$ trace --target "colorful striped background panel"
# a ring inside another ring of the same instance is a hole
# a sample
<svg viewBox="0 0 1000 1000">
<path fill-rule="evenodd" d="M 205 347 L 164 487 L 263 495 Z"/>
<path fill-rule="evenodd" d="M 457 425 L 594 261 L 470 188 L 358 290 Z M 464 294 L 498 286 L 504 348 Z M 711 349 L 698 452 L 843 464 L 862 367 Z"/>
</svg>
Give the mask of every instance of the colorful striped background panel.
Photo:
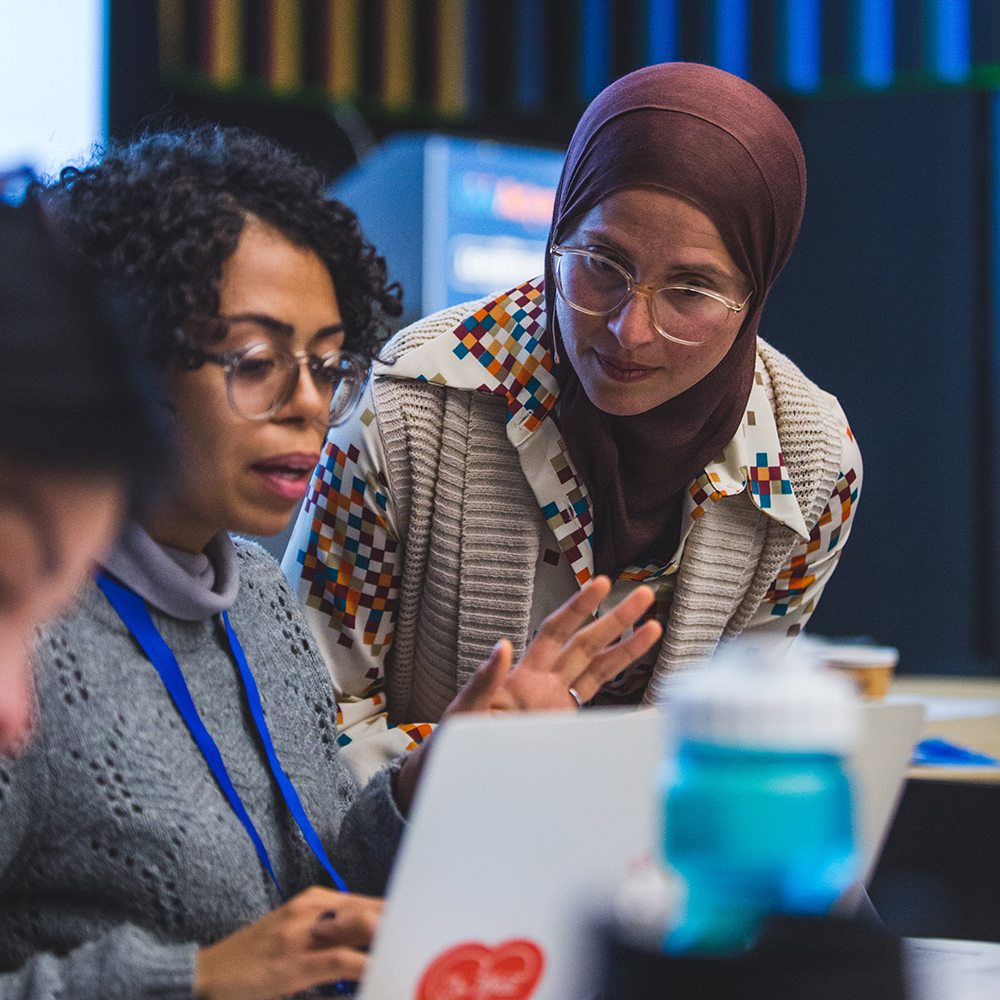
<svg viewBox="0 0 1000 1000">
<path fill-rule="evenodd" d="M 887 0 L 858 0 L 835 4 L 806 0 L 510 0 L 160 0 L 160 61 L 165 74 L 192 73 L 211 89 L 262 88 L 282 97 L 365 102 L 395 115 L 416 112 L 452 119 L 495 112 L 534 115 L 558 109 L 574 114 L 614 78 L 647 63 L 682 58 L 714 64 L 751 80 L 766 90 L 808 94 L 828 89 L 883 90 L 897 87 L 995 83 L 1000 77 L 1000 14 L 996 4 L 966 0 L 929 0 L 909 5 Z"/>
</svg>

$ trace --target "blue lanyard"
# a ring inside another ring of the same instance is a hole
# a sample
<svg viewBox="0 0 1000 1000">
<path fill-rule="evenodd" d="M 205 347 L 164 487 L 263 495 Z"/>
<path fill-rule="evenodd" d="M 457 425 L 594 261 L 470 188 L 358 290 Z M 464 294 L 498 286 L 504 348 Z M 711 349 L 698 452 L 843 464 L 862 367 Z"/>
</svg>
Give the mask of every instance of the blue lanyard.
<svg viewBox="0 0 1000 1000">
<path fill-rule="evenodd" d="M 276 878 L 265 847 L 231 781 L 217 746 L 200 719 L 176 658 L 156 628 L 144 601 L 136 593 L 99 572 L 95 578 L 98 585 L 156 669 L 230 804 L 253 842 L 259 857 L 284 899 L 284 894 Z M 286 803 L 313 852 L 341 891 L 348 891 L 345 883 L 329 862 L 321 842 L 303 808 L 298 795 L 277 758 L 264 717 L 258 689 L 227 613 L 222 614 L 232 652 L 240 672 L 251 713 L 264 748 L 269 765 Z"/>
</svg>

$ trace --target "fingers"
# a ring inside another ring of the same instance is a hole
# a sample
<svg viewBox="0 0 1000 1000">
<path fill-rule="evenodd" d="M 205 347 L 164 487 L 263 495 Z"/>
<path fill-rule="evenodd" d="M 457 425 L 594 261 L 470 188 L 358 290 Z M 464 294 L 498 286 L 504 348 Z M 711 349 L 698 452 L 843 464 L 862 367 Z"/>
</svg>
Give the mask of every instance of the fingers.
<svg viewBox="0 0 1000 1000">
<path fill-rule="evenodd" d="M 611 610 L 594 622 L 578 631 L 571 639 L 568 650 L 571 656 L 589 658 L 596 655 L 618 639 L 628 629 L 633 626 L 653 602 L 655 595 L 651 588 L 641 585 Z"/>
<path fill-rule="evenodd" d="M 382 905 L 381 900 L 363 898 L 364 905 L 354 906 L 344 906 L 336 911 L 330 910 L 320 915 L 311 926 L 310 933 L 318 946 L 345 945 L 358 948 L 366 948 L 370 947 L 381 913 Z"/>
<path fill-rule="evenodd" d="M 602 602 L 611 590 L 611 581 L 606 576 L 598 576 L 584 586 L 581 590 L 545 619 L 539 629 L 531 648 L 552 644 L 561 647 L 571 640 L 580 628 L 591 620 Z"/>
<path fill-rule="evenodd" d="M 339 898 L 337 908 L 324 911 L 311 924 L 310 933 L 316 953 L 314 959 L 303 962 L 303 971 L 311 982 L 323 982 L 335 980 L 359 980 L 363 977 L 367 962 L 366 950 L 370 948 L 382 910 L 382 899 L 346 894 Z"/>
<path fill-rule="evenodd" d="M 341 980 L 358 981 L 364 977 L 368 959 L 368 954 L 346 946 L 339 946 L 306 954 L 301 964 L 301 982 L 307 984 L 289 992 L 297 993 L 312 987 Z"/>
<path fill-rule="evenodd" d="M 589 701 L 604 684 L 649 650 L 662 634 L 662 629 L 654 619 L 634 628 L 631 636 L 625 641 L 617 641 L 624 631 L 632 627 L 653 602 L 655 595 L 649 587 L 640 586 L 610 611 L 594 622 L 578 631 L 565 646 L 555 662 L 554 669 L 575 690 L 582 701 Z"/>
<path fill-rule="evenodd" d="M 611 646 L 599 654 L 589 659 L 585 668 L 573 681 L 572 685 L 583 702 L 592 699 L 603 685 L 626 669 L 629 665 L 642 656 L 656 643 L 662 634 L 662 628 L 657 621 L 651 619 L 635 630 L 629 639 Z"/>
<path fill-rule="evenodd" d="M 481 665 L 444 712 L 445 717 L 455 714 L 465 712 L 486 711 L 491 705 L 493 696 L 511 671 L 513 660 L 512 644 L 504 638 L 496 643 L 488 659 Z"/>
<path fill-rule="evenodd" d="M 364 975 L 366 956 L 363 951 L 371 942 L 381 910 L 381 901 L 368 897 L 339 893 L 323 887 L 312 887 L 299 894 L 270 914 L 212 945 L 199 949 L 195 969 L 195 995 L 212 1000 L 269 1000 L 300 992 L 319 984 L 340 980 L 358 980 Z"/>
<path fill-rule="evenodd" d="M 654 623 L 633 627 L 654 600 L 654 592 L 647 586 L 639 586 L 626 598 L 596 621 L 592 618 L 611 590 L 610 579 L 602 576 L 596 578 L 545 620 L 516 668 L 511 668 L 512 650 L 506 639 L 498 642 L 490 656 L 446 710 L 445 717 L 461 712 L 554 710 L 570 708 L 573 703 L 570 686 L 576 690 L 583 702 L 589 700 L 600 686 L 648 650 L 660 635 L 660 627 Z M 405 764 L 396 781 L 397 793 L 402 787 L 408 770 Z M 624 642 L 618 642 L 622 634 L 631 628 L 634 633 Z"/>
<path fill-rule="evenodd" d="M 582 698 L 584 692 L 576 682 L 591 665 L 592 661 L 637 621 L 653 602 L 655 594 L 648 586 L 640 586 L 611 610 L 597 620 L 571 634 L 554 657 L 552 648 L 539 645 L 537 637 L 521 664 L 533 659 L 531 669 L 539 669 L 544 657 L 551 657 L 551 669 L 566 679 L 566 683 L 575 687 Z M 641 645 L 650 634 L 646 631 L 639 643 L 621 645 L 617 659 Z M 569 607 L 569 603 L 549 619 L 546 624 L 563 615 Z M 649 648 L 650 641 L 639 654 Z M 636 657 L 632 656 L 621 669 Z"/>
<path fill-rule="evenodd" d="M 473 703 L 488 698 L 499 685 L 510 671 L 512 664 L 512 645 L 507 639 L 500 639 L 495 645 L 488 659 L 475 673 L 470 680 L 465 690 L 469 701 Z"/>
</svg>

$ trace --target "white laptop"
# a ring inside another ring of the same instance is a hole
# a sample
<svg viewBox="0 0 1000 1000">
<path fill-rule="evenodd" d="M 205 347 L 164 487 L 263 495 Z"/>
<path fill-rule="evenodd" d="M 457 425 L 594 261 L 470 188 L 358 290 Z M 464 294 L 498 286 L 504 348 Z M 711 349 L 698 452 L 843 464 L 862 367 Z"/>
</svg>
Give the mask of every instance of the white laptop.
<svg viewBox="0 0 1000 1000">
<path fill-rule="evenodd" d="M 655 779 L 664 744 L 661 717 L 654 711 L 596 709 L 575 713 L 459 717 L 437 734 L 390 884 L 387 901 L 360 996 L 364 1000 L 559 1000 L 593 995 L 601 957 L 588 934 L 625 878 L 655 857 L 660 819 Z M 863 734 L 856 762 L 859 843 L 866 879 L 871 873 L 895 809 L 914 743 L 919 739 L 923 713 L 920 706 L 865 704 Z"/>
</svg>

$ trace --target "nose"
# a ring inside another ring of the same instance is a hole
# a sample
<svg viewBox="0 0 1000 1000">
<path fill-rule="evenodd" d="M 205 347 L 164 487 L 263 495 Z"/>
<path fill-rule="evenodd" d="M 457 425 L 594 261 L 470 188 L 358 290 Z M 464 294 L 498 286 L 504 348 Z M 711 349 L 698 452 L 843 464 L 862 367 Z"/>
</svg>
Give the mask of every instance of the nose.
<svg viewBox="0 0 1000 1000">
<path fill-rule="evenodd" d="M 302 422 L 326 425 L 328 420 L 330 405 L 329 399 L 320 392 L 308 370 L 308 356 L 296 357 L 298 364 L 294 372 L 295 383 L 293 392 L 290 398 L 277 412 L 274 419 L 281 421 L 293 420 Z"/>
<path fill-rule="evenodd" d="M 623 349 L 634 349 L 654 341 L 660 336 L 653 325 L 651 311 L 651 301 L 648 293 L 636 287 L 623 305 L 608 320 L 608 327 Z"/>
</svg>

